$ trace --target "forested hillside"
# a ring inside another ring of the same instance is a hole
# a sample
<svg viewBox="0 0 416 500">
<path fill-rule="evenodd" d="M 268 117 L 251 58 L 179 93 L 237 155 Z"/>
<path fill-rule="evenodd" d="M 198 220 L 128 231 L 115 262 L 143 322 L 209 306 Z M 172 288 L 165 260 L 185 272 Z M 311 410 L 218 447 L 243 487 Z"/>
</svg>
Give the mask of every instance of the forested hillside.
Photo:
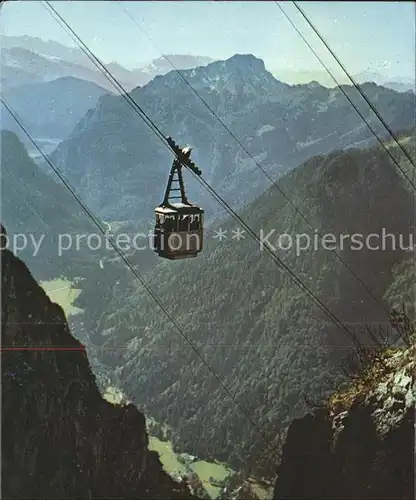
<svg viewBox="0 0 416 500">
<path fill-rule="evenodd" d="M 53 173 L 49 178 L 29 156 L 24 146 L 13 132 L 2 130 L 0 138 L 1 150 L 1 178 L 2 222 L 8 229 L 8 236 L 12 250 L 29 265 L 37 279 L 47 279 L 65 275 L 70 275 L 74 272 L 81 276 L 84 268 L 92 265 L 98 267 L 99 258 L 109 253 L 103 248 L 93 252 L 89 250 L 84 240 L 77 246 L 77 235 L 87 235 L 97 230 L 72 195 Z M 60 234 L 62 246 L 59 253 L 59 242 Z"/>
<path fill-rule="evenodd" d="M 3 97 L 33 137 L 41 143 L 45 140 L 58 142 L 66 138 L 90 108 L 94 108 L 101 96 L 110 92 L 96 84 L 79 78 L 63 77 L 52 81 L 14 86 L 3 91 Z M 5 108 L 0 104 L 2 128 L 14 131 L 18 136 L 29 148 L 33 150 L 33 145 Z"/>
<path fill-rule="evenodd" d="M 102 279 L 99 300 L 92 300 L 94 287 L 90 279 L 78 300 L 80 308 L 88 303 L 91 327 L 95 328 L 94 343 L 104 348 L 96 352 L 117 385 L 137 404 L 158 420 L 167 422 L 176 432 L 175 443 L 199 456 L 223 460 L 237 468 L 251 468 L 258 474 L 273 476 L 278 453 L 288 423 L 305 412 L 304 396 L 318 399 L 330 393 L 343 378 L 339 365 L 348 353 L 351 345 L 346 333 L 315 304 L 247 233 L 238 242 L 232 235 L 239 225 L 228 218 L 207 232 L 205 250 L 197 260 L 183 262 L 162 262 L 147 273 L 146 279 L 180 329 L 176 328 L 136 280 L 128 279 L 127 272 L 120 274 L 115 284 Z M 406 181 L 383 149 L 377 147 L 366 150 L 354 150 L 315 157 L 283 177 L 278 187 L 288 196 L 299 212 L 273 186 L 241 212 L 241 217 L 257 235 L 265 236 L 275 229 L 268 241 L 278 256 L 353 335 L 364 336 L 364 324 L 386 325 L 389 303 L 403 299 L 411 303 L 414 272 L 409 238 L 414 232 L 414 196 Z M 317 235 L 333 234 L 342 261 L 331 251 L 320 246 L 301 251 L 278 249 L 277 237 L 283 233 Z M 358 234 L 364 238 L 372 233 L 381 234 L 403 235 L 402 248 L 375 251 L 365 247 L 359 250 L 347 242 L 342 249 L 340 236 Z M 190 345 L 186 337 L 225 384 L 232 398 L 210 372 Z M 400 165 L 412 175 L 399 150 L 391 146 L 394 156 L 400 158 Z M 214 237 L 220 229 L 228 232 L 225 241 Z M 414 156 L 411 140 L 406 145 Z"/>
</svg>

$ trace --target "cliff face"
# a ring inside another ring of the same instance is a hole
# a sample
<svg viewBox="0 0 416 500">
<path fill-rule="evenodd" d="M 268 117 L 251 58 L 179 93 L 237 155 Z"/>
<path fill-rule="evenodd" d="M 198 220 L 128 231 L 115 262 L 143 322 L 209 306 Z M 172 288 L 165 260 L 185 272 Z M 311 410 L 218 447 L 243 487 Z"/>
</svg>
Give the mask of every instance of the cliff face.
<svg viewBox="0 0 416 500">
<path fill-rule="evenodd" d="M 175 483 L 163 470 L 157 454 L 149 451 L 144 416 L 132 405 L 114 406 L 103 399 L 98 390 L 83 346 L 71 335 L 62 309 L 51 301 L 32 277 L 25 264 L 5 249 L 2 254 L 2 498 L 14 499 L 55 498 L 76 499 L 109 498 L 158 498 L 162 499 L 192 498 L 186 486 Z"/>
<path fill-rule="evenodd" d="M 415 466 L 414 462 L 415 432 L 415 384 L 416 349 L 414 345 L 409 348 L 397 351 L 386 360 L 385 374 L 366 395 L 362 394 L 354 399 L 348 409 L 334 412 L 329 409 L 322 409 L 294 421 L 289 428 L 275 487 L 274 500 L 302 499 L 307 500 L 341 499 L 356 500 L 372 499 L 376 500 L 414 500 L 415 488 Z"/>
</svg>

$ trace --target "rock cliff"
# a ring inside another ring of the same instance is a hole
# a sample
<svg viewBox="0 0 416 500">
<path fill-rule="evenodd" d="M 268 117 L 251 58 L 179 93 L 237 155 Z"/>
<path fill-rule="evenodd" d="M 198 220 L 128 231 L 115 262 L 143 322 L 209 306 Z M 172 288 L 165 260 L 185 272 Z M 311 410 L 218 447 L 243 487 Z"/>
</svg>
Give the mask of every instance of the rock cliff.
<svg viewBox="0 0 416 500">
<path fill-rule="evenodd" d="M 415 382 L 416 350 L 413 343 L 406 348 L 391 350 L 383 355 L 382 364 L 378 363 L 378 370 L 373 369 L 344 392 L 334 395 L 329 405 L 294 421 L 289 428 L 275 487 L 274 500 L 314 499 L 383 500 L 414 500 L 415 490 L 415 465 L 414 460 L 415 438 Z"/>
<path fill-rule="evenodd" d="M 51 302 L 44 291 L 33 278 L 25 264 L 8 250 L 2 250 L 2 484 L 2 498 L 15 499 L 94 499 L 98 498 L 163 499 L 193 498 L 185 484 L 175 483 L 163 470 L 157 454 L 149 450 L 144 416 L 133 405 L 115 406 L 104 400 L 100 395 L 83 346 L 71 335 L 62 308 Z"/>
</svg>

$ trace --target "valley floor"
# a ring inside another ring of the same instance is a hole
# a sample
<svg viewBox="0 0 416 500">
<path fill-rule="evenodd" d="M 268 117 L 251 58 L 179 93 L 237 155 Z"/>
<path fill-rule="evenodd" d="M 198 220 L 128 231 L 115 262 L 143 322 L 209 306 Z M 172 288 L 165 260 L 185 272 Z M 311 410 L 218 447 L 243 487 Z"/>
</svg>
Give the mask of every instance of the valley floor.
<svg viewBox="0 0 416 500">
<path fill-rule="evenodd" d="M 220 494 L 221 488 L 220 484 L 235 472 L 225 464 L 200 460 L 193 456 L 186 453 L 179 453 L 173 450 L 172 442 L 168 440 L 164 441 L 156 437 L 151 435 L 151 428 L 157 423 L 151 418 L 147 418 L 149 433 L 149 448 L 154 451 L 158 452 L 165 471 L 175 479 L 179 480 L 183 475 L 196 474 L 201 481 L 205 489 L 211 498 L 215 500 Z M 113 404 L 119 404 L 125 399 L 121 391 L 114 387 L 108 387 L 103 397 Z M 265 500 L 270 497 L 272 491 L 264 488 L 253 480 L 252 478 L 250 482 L 252 491 L 256 494 L 259 500 Z"/>
<path fill-rule="evenodd" d="M 67 317 L 72 314 L 78 314 L 82 312 L 82 310 L 74 306 L 73 303 L 80 293 L 81 289 L 76 289 L 71 281 L 60 278 L 41 282 L 40 284 L 52 301 L 58 303 L 64 310 L 65 314 Z"/>
</svg>

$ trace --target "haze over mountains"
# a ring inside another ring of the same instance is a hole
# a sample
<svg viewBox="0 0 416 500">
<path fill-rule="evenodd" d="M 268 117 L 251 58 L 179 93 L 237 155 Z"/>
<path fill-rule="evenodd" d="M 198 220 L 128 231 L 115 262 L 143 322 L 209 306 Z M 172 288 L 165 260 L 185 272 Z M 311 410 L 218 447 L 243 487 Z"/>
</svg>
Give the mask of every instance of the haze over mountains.
<svg viewBox="0 0 416 500">
<path fill-rule="evenodd" d="M 43 40 L 39 38 L 27 36 L 2 36 L 2 59 L 3 69 L 1 80 L 3 85 L 16 85 L 66 76 L 71 76 L 88 79 L 112 90 L 107 80 L 101 75 L 96 70 L 83 52 L 79 48 L 65 46 L 52 40 Z M 172 70 L 171 63 L 175 66 L 179 69 L 188 69 L 214 61 L 212 57 L 203 56 L 170 54 L 166 57 L 172 62 L 168 61 L 162 56 L 143 65 L 139 65 L 134 69 L 128 69 L 116 62 L 104 63 L 124 85 L 129 91 L 136 86 L 143 85 L 159 74 L 165 74 Z M 291 84 L 306 83 L 316 80 L 325 86 L 333 87 L 334 83 L 327 73 L 307 70 L 287 70 L 270 67 L 269 70 L 279 79 Z M 371 81 L 398 91 L 404 91 L 415 90 L 415 80 L 403 77 L 388 78 L 380 72 L 366 71 L 353 76 L 360 84 Z M 339 83 L 350 83 L 343 76 Z"/>
<path fill-rule="evenodd" d="M 368 70 L 352 76 L 357 83 L 362 84 L 368 82 L 372 82 L 399 92 L 416 92 L 415 82 L 415 78 L 403 77 L 398 76 L 394 77 L 388 77 L 380 72 Z M 290 70 L 272 71 L 276 76 L 289 83 L 307 83 L 314 80 L 318 81 L 322 85 L 329 87 L 334 87 L 335 83 L 326 71 Z M 342 74 L 337 77 L 337 83 L 347 85 L 352 83 L 346 75 Z"/>
<path fill-rule="evenodd" d="M 52 40 L 46 41 L 39 38 L 26 36 L 14 37 L 2 36 L 0 84 L 5 97 L 33 137 L 39 142 L 45 152 L 50 153 L 62 139 L 68 136 L 78 122 L 90 108 L 94 108 L 100 96 L 115 91 L 114 87 L 80 49 L 68 47 Z M 150 62 L 140 68 L 129 70 L 114 62 L 105 65 L 127 90 L 146 84 L 155 76 L 166 73 L 171 70 L 170 64 L 162 57 Z M 0 105 L 1 128 L 12 130 L 21 138 L 32 156 L 39 156 L 33 146 L 7 111 Z M 190 68 L 211 62 L 212 58 L 187 55 L 169 55 L 169 60 L 179 69 Z"/>
</svg>

